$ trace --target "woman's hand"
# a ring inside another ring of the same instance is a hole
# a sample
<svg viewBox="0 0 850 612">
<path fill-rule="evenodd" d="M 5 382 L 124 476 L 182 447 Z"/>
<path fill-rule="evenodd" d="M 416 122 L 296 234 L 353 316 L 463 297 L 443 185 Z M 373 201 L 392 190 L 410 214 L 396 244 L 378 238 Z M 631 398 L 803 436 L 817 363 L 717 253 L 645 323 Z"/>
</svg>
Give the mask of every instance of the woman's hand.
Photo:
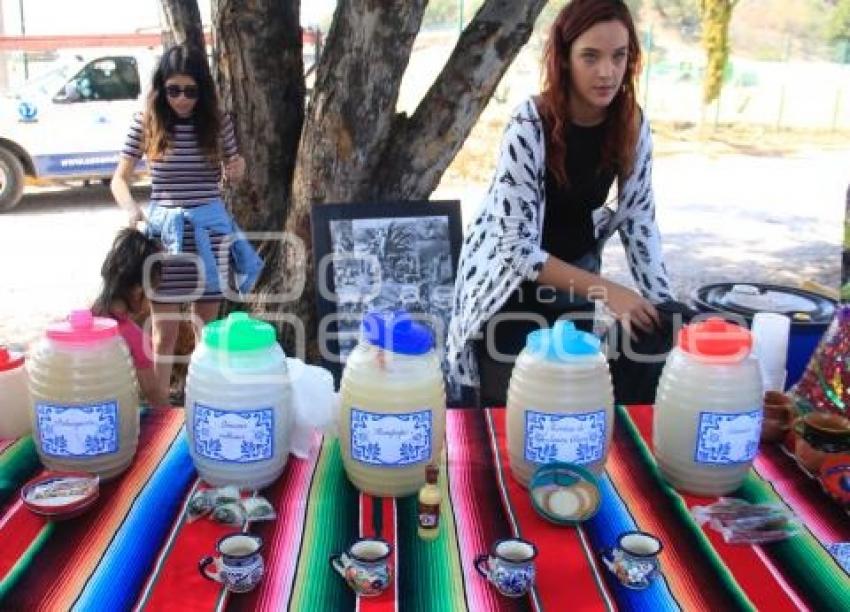
<svg viewBox="0 0 850 612">
<path fill-rule="evenodd" d="M 630 336 L 634 337 L 635 328 L 647 332 L 651 331 L 660 324 L 658 313 L 652 303 L 633 291 L 621 285 L 612 282 L 607 284 L 604 303 Z"/>
<path fill-rule="evenodd" d="M 244 158 L 238 154 L 227 160 L 224 166 L 224 174 L 225 178 L 228 182 L 235 183 L 241 181 L 244 175 L 246 164 Z"/>
<path fill-rule="evenodd" d="M 132 210 L 128 211 L 128 223 L 129 227 L 133 228 L 137 227 L 138 223 L 145 220 L 144 214 L 140 207 L 134 206 Z"/>
</svg>

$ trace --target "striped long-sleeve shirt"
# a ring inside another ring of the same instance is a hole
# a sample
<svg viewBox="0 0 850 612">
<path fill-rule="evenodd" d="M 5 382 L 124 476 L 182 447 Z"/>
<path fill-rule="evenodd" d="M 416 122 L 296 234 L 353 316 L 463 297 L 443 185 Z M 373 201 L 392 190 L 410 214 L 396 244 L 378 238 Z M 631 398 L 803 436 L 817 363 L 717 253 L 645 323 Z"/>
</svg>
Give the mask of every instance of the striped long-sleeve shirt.
<svg viewBox="0 0 850 612">
<path fill-rule="evenodd" d="M 205 157 L 198 144 L 193 123 L 189 120 L 181 120 L 175 125 L 171 140 L 171 145 L 160 160 L 149 160 L 152 183 L 150 202 L 161 205 L 172 205 L 203 204 L 221 197 L 219 186 L 221 175 L 220 165 L 214 165 Z M 145 151 L 142 113 L 136 113 L 130 127 L 122 153 L 125 158 L 141 159 Z M 232 157 L 238 153 L 237 145 L 232 122 L 226 114 L 222 120 L 221 143 L 225 159 Z"/>
</svg>

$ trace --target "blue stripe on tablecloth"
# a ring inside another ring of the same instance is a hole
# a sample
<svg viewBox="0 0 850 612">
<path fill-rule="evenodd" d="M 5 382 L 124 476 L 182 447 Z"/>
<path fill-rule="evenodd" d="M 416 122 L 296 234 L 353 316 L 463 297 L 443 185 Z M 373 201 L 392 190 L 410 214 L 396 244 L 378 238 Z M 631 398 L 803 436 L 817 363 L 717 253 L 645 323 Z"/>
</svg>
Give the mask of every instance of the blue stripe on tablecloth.
<svg viewBox="0 0 850 612">
<path fill-rule="evenodd" d="M 189 454 L 184 426 L 177 436 L 148 483 L 137 498 L 121 527 L 116 534 L 72 609 L 76 611 L 124 610 L 132 607 L 176 515 L 187 488 L 197 475 Z"/>
<path fill-rule="evenodd" d="M 593 548 L 599 551 L 616 545 L 617 538 L 622 532 L 640 529 L 614 486 L 607 475 L 598 479 L 602 500 L 599 511 L 594 517 L 583 524 L 586 533 L 590 538 Z M 624 610 L 651 610 L 655 612 L 666 610 L 680 610 L 680 607 L 662 576 L 657 576 L 645 590 L 633 590 L 622 586 L 619 581 L 602 565 L 606 580 L 616 599 L 619 609 Z"/>
</svg>

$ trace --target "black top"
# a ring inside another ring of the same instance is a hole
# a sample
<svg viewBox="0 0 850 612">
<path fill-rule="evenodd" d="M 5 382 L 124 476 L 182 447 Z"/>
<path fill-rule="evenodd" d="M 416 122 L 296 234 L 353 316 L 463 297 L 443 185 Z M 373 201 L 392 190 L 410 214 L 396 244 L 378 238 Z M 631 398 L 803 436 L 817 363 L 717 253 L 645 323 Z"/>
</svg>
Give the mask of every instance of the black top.
<svg viewBox="0 0 850 612">
<path fill-rule="evenodd" d="M 585 128 L 572 123 L 567 136 L 566 172 L 570 184 L 561 186 L 550 171 L 546 170 L 546 206 L 543 223 L 542 248 L 550 255 L 594 273 L 599 273 L 600 255 L 593 229 L 592 211 L 604 204 L 616 175 L 613 170 L 600 168 L 605 123 Z M 550 289 L 543 289 L 535 281 L 524 281 L 510 297 L 499 313 L 534 313 L 542 315 L 550 327 L 565 312 L 592 310 L 592 304 L 583 299 Z M 500 352 L 515 355 L 524 347 L 527 334 L 539 326 L 529 321 L 505 321 L 496 326 L 496 346 Z"/>
</svg>

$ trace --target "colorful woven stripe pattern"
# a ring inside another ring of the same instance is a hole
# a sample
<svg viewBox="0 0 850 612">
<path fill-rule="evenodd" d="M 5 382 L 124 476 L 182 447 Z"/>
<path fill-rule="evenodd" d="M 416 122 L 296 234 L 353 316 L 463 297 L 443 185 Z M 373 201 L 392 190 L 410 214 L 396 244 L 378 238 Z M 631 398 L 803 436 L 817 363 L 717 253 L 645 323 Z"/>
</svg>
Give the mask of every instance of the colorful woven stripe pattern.
<svg viewBox="0 0 850 612">
<path fill-rule="evenodd" d="M 441 485 L 443 496 L 440 536 L 432 543 L 417 537 L 416 498 L 382 499 L 360 494 L 346 479 L 337 441 L 317 438 L 309 460 L 291 459 L 280 479 L 262 493 L 276 506 L 278 520 L 245 526 L 264 538 L 265 578 L 251 594 L 232 595 L 199 575 L 197 564 L 231 528 L 203 519 L 190 523 L 186 520 L 187 501 L 199 484 L 187 452 L 182 410 L 153 411 L 144 417 L 139 452 L 130 469 L 119 479 L 103 486 L 97 506 L 75 520 L 51 524 L 32 514 L 11 494 L 0 513 L 0 610 L 260 610 L 402 612 L 562 610 L 838 610 L 850 608 L 850 578 L 829 553 L 829 548 L 850 540 L 850 516 L 827 498 L 815 481 L 778 447 L 763 449 L 751 474 L 736 495 L 749 500 L 788 504 L 804 524 L 803 533 L 783 543 L 760 547 L 727 545 L 715 532 L 701 529 L 691 518 L 688 508 L 711 500 L 676 493 L 663 482 L 651 456 L 651 407 L 618 408 L 614 439 L 601 487 L 603 503 L 599 513 L 579 528 L 559 527 L 542 520 L 532 509 L 527 492 L 512 478 L 507 460 L 504 410 L 449 410 Z M 536 586 L 527 597 L 506 599 L 476 573 L 471 562 L 497 539 L 512 536 L 527 538 L 538 546 Z M 358 537 L 377 535 L 392 543 L 393 585 L 379 597 L 358 599 L 329 565 L 329 558 Z M 646 591 L 624 589 L 601 564 L 598 552 L 613 545 L 619 532 L 637 529 L 653 532 L 664 542 L 660 575 Z M 0 445 L 0 478 L 14 494 L 37 464 L 31 440 Z"/>
</svg>

